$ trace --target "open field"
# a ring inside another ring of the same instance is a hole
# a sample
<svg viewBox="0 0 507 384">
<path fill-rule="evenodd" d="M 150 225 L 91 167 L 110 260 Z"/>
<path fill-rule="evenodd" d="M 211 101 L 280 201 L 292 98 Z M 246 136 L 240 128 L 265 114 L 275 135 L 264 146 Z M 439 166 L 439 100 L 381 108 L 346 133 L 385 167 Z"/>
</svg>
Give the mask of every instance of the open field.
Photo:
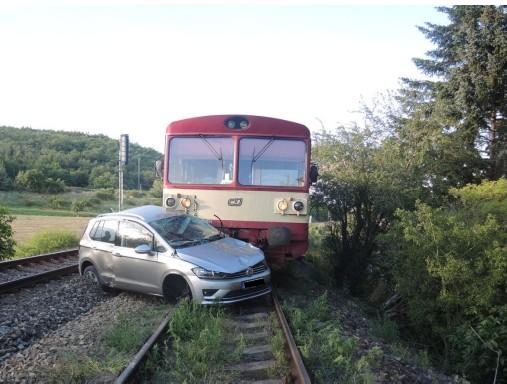
<svg viewBox="0 0 507 384">
<path fill-rule="evenodd" d="M 80 238 L 90 218 L 84 217 L 68 217 L 48 216 L 18 215 L 13 222 L 12 226 L 14 234 L 14 238 L 18 245 L 21 245 L 29 240 L 34 234 L 45 231 L 65 230 L 71 232 Z"/>
<path fill-rule="evenodd" d="M 0 205 L 7 207 L 12 215 L 49 216 L 85 216 L 92 217 L 102 213 L 116 211 L 118 207 L 116 192 L 114 189 L 93 190 L 73 188 L 64 193 L 54 194 L 45 194 L 17 191 L 0 191 Z M 125 191 L 124 204 L 125 209 L 137 206 L 151 204 L 160 205 L 162 200 L 160 196 L 159 198 L 152 197 L 148 191 L 141 192 L 133 190 L 134 191 Z"/>
</svg>

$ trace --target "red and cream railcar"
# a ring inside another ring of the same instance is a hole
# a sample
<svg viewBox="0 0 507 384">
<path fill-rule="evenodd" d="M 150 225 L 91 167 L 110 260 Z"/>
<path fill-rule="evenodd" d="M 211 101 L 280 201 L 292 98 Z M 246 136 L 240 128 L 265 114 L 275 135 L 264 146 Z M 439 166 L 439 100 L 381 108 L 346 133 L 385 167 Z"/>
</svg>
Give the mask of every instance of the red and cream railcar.
<svg viewBox="0 0 507 384">
<path fill-rule="evenodd" d="M 280 264 L 289 259 L 302 257 L 308 246 L 308 197 L 311 173 L 313 178 L 317 175 L 310 163 L 311 142 L 308 128 L 300 124 L 278 119 L 258 116 L 236 116 L 220 115 L 191 118 L 174 122 L 167 127 L 165 152 L 163 205 L 168 209 L 181 210 L 209 220 L 214 225 L 230 235 L 263 248 L 271 263 Z"/>
</svg>

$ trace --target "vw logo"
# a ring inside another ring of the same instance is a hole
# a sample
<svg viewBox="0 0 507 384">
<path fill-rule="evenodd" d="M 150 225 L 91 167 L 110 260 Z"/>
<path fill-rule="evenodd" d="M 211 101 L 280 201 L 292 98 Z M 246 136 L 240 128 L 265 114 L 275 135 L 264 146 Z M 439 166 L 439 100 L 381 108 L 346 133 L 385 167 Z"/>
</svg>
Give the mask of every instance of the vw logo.
<svg viewBox="0 0 507 384">
<path fill-rule="evenodd" d="M 246 275 L 248 276 L 252 276 L 253 274 L 253 269 L 252 267 L 248 267 L 246 270 Z"/>
</svg>

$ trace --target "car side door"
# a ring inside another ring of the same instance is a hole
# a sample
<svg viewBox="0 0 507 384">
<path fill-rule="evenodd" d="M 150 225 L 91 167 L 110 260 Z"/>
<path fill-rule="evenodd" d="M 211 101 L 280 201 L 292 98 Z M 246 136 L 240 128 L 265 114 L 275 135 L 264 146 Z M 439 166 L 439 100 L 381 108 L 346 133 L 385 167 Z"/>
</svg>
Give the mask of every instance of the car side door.
<svg viewBox="0 0 507 384">
<path fill-rule="evenodd" d="M 91 258 L 102 280 L 105 284 L 110 286 L 114 285 L 113 255 L 118 227 L 118 220 L 112 219 L 105 219 L 97 222 L 90 232 L 91 244 Z"/>
<path fill-rule="evenodd" d="M 145 293 L 160 293 L 159 283 L 164 270 L 164 264 L 158 262 L 158 255 L 154 248 L 154 237 L 153 233 L 141 224 L 130 220 L 120 220 L 116 245 L 113 253 L 114 263 L 115 286 L 125 289 L 139 291 Z M 139 253 L 134 249 L 141 245 L 149 245 L 150 253 Z"/>
</svg>

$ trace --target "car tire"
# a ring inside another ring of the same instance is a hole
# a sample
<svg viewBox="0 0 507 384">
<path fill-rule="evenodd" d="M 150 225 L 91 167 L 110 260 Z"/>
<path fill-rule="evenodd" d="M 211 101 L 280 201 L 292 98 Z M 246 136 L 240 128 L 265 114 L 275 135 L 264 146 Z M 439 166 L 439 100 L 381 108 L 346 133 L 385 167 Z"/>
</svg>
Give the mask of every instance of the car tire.
<svg viewBox="0 0 507 384">
<path fill-rule="evenodd" d="M 163 292 L 165 300 L 170 303 L 173 304 L 185 299 L 192 300 L 192 293 L 190 288 L 188 284 L 185 279 L 178 275 L 169 277 L 164 281 Z"/>
<path fill-rule="evenodd" d="M 99 274 L 94 266 L 90 265 L 85 268 L 83 272 L 83 277 L 88 281 L 105 291 L 107 292 L 111 290 L 111 288 L 104 284 L 100 278 Z"/>
</svg>

